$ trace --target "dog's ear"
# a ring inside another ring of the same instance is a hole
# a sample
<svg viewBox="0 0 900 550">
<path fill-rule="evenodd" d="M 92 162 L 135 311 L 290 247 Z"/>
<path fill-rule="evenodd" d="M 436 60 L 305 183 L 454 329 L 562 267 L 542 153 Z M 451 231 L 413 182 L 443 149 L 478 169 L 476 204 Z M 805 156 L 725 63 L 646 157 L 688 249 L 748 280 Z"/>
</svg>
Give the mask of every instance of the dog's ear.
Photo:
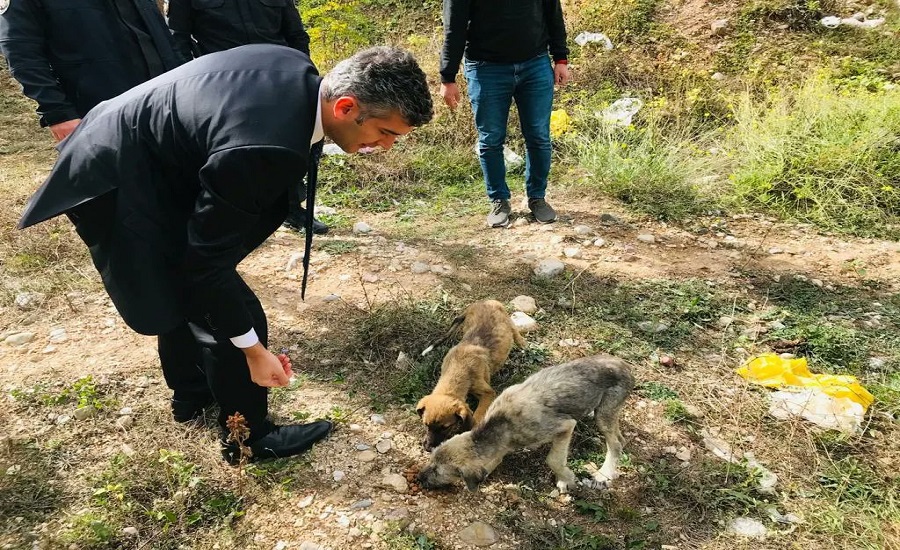
<svg viewBox="0 0 900 550">
<path fill-rule="evenodd" d="M 416 407 L 416 411 L 419 417 L 421 418 L 424 414 L 426 406 L 426 398 L 422 398 L 418 403 Z"/>
<path fill-rule="evenodd" d="M 485 480 L 488 474 L 487 470 L 484 468 L 480 468 L 474 472 L 461 472 L 464 481 L 465 481 L 467 489 L 472 492 L 476 491 L 479 484 Z"/>
<path fill-rule="evenodd" d="M 471 430 L 473 426 L 473 415 L 470 409 L 465 404 L 461 404 L 456 413 L 457 417 L 466 431 Z"/>
</svg>

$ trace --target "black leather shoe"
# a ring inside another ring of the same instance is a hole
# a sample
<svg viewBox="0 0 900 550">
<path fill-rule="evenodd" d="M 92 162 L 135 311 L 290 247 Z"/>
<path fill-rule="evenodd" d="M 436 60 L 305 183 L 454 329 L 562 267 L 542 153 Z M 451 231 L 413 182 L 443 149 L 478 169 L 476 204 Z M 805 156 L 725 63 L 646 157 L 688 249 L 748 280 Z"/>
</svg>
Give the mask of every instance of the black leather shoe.
<svg viewBox="0 0 900 550">
<path fill-rule="evenodd" d="M 252 452 L 251 461 L 288 457 L 303 453 L 311 448 L 314 444 L 327 436 L 334 426 L 328 421 L 322 420 L 307 424 L 297 425 L 274 426 L 272 431 L 249 445 Z M 240 452 L 238 446 L 233 443 L 223 443 L 222 457 L 229 463 L 236 466 L 240 461 Z"/>
<path fill-rule="evenodd" d="M 198 420 L 203 417 L 205 409 L 211 406 L 215 403 L 214 399 L 211 395 L 192 398 L 174 397 L 171 401 L 172 414 L 175 421 L 181 423 L 186 423 Z"/>
<path fill-rule="evenodd" d="M 295 231 L 300 232 L 304 230 L 305 220 L 307 212 L 304 208 L 298 213 L 289 214 L 283 225 Z M 315 218 L 313 218 L 313 233 L 319 235 L 327 234 L 329 229 L 327 225 Z"/>
</svg>

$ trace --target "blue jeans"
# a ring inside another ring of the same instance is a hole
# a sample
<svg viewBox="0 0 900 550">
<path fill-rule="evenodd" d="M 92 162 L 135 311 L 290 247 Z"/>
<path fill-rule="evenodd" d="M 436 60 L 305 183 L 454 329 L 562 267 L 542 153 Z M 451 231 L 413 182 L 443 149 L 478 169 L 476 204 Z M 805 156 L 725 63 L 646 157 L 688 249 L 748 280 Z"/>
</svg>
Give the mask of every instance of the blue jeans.
<svg viewBox="0 0 900 550">
<path fill-rule="evenodd" d="M 511 102 L 515 99 L 526 144 L 526 189 L 528 198 L 544 198 L 551 162 L 550 119 L 553 101 L 554 73 L 548 55 L 542 54 L 528 61 L 512 64 L 465 60 L 465 75 L 479 137 L 479 156 L 489 199 L 510 199 L 510 193 L 506 180 L 506 170 L 503 151 Z"/>
</svg>

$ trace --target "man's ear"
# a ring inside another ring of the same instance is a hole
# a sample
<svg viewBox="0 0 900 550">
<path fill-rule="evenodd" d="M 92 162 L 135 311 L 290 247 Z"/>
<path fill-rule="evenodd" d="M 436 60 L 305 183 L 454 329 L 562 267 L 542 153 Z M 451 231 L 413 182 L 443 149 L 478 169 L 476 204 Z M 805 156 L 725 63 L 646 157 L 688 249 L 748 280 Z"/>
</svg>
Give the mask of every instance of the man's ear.
<svg viewBox="0 0 900 550">
<path fill-rule="evenodd" d="M 426 407 L 426 398 L 421 398 L 416 407 L 416 411 L 419 417 L 421 418 L 424 414 Z"/>
<path fill-rule="evenodd" d="M 475 472 L 461 472 L 463 479 L 465 482 L 468 490 L 473 492 L 477 490 L 479 484 L 485 480 L 488 474 L 487 470 L 484 468 L 480 468 Z"/>
<path fill-rule="evenodd" d="M 335 118 L 340 119 L 350 118 L 355 119 L 357 115 L 356 111 L 358 110 L 358 102 L 353 96 L 341 96 L 335 100 L 333 107 L 333 113 Z"/>
</svg>

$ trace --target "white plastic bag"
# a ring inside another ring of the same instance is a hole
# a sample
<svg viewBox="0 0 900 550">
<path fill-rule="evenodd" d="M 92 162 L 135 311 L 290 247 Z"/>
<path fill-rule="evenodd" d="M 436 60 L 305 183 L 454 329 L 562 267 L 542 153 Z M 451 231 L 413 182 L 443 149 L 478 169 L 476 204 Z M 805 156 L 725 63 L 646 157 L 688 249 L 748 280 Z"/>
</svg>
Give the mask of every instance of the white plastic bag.
<svg viewBox="0 0 900 550">
<path fill-rule="evenodd" d="M 576 44 L 583 46 L 588 43 L 597 42 L 601 42 L 606 50 L 613 50 L 613 45 L 609 37 L 602 33 L 581 32 L 575 39 Z"/>
<path fill-rule="evenodd" d="M 601 112 L 595 113 L 603 122 L 617 126 L 624 127 L 631 125 L 633 116 L 643 107 L 643 102 L 637 98 L 623 98 L 616 101 Z"/>
</svg>

